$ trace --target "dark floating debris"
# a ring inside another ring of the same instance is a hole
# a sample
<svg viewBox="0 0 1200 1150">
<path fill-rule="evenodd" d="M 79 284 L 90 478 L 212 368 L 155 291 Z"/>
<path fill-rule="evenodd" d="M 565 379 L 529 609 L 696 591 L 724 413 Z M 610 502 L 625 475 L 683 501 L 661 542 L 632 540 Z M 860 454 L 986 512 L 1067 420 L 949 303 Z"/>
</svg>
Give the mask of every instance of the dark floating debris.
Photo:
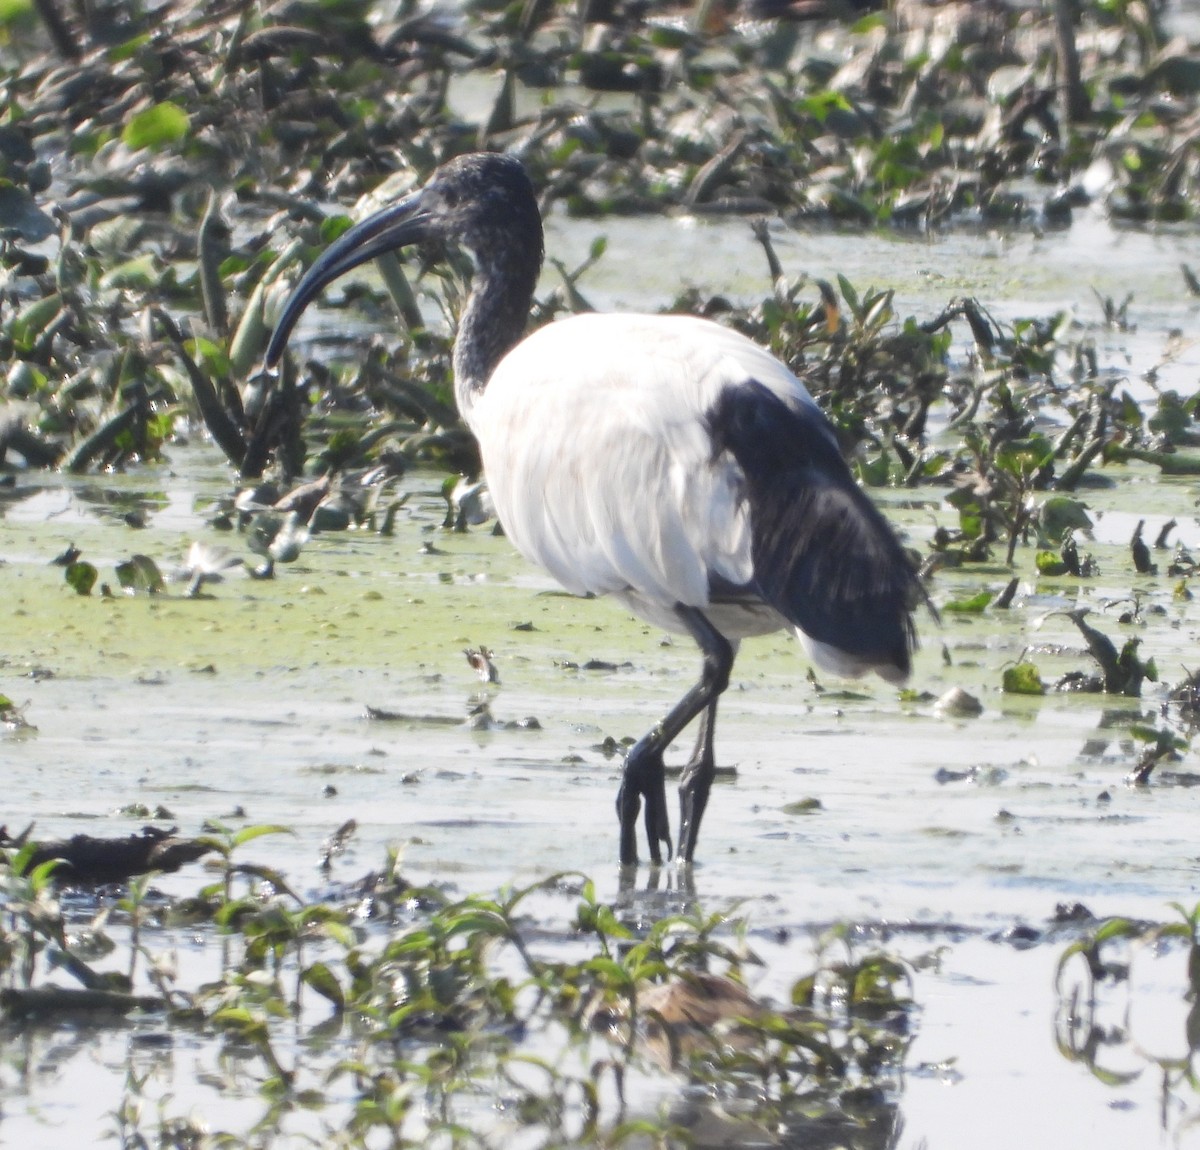
<svg viewBox="0 0 1200 1150">
<path fill-rule="evenodd" d="M 1102 689 L 1106 693 L 1140 698 L 1143 680 L 1157 681 L 1158 673 L 1153 659 L 1144 662 L 1138 655 L 1139 637 L 1129 638 L 1119 651 L 1109 637 L 1085 621 L 1089 612 L 1087 607 L 1065 612 L 1086 640 L 1089 653 L 1100 664 Z M 1067 684 L 1061 689 L 1086 690 L 1081 679 L 1068 676 L 1062 681 Z"/>
<path fill-rule="evenodd" d="M 127 882 L 132 877 L 153 871 L 171 874 L 215 849 L 212 843 L 204 839 L 177 837 L 177 827 L 165 829 L 149 825 L 125 837 L 101 838 L 80 834 L 64 840 L 53 840 L 37 844 L 24 860 L 24 874 L 51 860 L 61 860 L 54 872 L 55 881 L 61 884 L 88 886 Z M 31 827 L 15 839 L 9 837 L 5 828 L 0 828 L 0 846 L 21 846 L 29 839 Z"/>
<path fill-rule="evenodd" d="M 1141 536 L 1146 521 L 1139 519 L 1130 543 L 1132 558 L 1136 572 L 1140 574 L 1157 574 L 1157 565 L 1152 562 L 1150 549 Z"/>
<path fill-rule="evenodd" d="M 153 995 L 137 995 L 118 990 L 48 986 L 0 988 L 0 1009 L 9 1020 L 24 1020 L 67 1016 L 74 1018 L 101 1015 L 123 1016 L 135 1012 L 162 1012 L 169 1006 L 165 998 Z"/>
<path fill-rule="evenodd" d="M 461 725 L 467 720 L 461 716 L 422 714 L 394 711 L 367 705 L 364 709 L 364 715 L 369 721 L 395 723 L 405 723 L 414 725 L 443 726 L 449 727 Z"/>
<path fill-rule="evenodd" d="M 1168 548 L 1168 538 L 1171 532 L 1177 525 L 1176 520 L 1172 517 L 1162 526 L 1156 538 L 1154 545 L 1155 549 L 1160 550 Z"/>
</svg>

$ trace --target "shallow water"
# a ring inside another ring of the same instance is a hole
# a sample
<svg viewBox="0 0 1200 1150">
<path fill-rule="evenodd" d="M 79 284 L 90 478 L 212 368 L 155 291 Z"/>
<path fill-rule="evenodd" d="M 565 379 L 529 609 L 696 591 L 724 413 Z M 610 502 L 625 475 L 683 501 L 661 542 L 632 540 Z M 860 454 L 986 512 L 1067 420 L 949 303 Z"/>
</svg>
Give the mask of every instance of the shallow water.
<svg viewBox="0 0 1200 1150">
<path fill-rule="evenodd" d="M 788 277 L 835 282 L 842 274 L 863 294 L 868 287 L 894 290 L 896 314 L 932 320 L 954 298 L 973 297 L 999 322 L 1064 313 L 1093 338 L 1100 363 L 1128 377 L 1129 391 L 1141 401 L 1153 395 L 1142 376 L 1150 367 L 1160 366 L 1157 387 L 1190 394 L 1200 373 L 1200 342 L 1194 336 L 1200 301 L 1188 293 L 1179 266 L 1200 267 L 1200 235 L 1193 229 L 1166 227 L 1156 230 L 1115 226 L 1096 209 L 1080 209 L 1069 228 L 1041 232 L 964 228 L 932 233 L 866 233 L 772 227 L 772 241 Z M 583 224 L 552 219 L 547 229 L 547 247 L 569 268 L 581 264 L 594 237 L 607 238 L 607 254 L 579 285 L 584 295 L 600 310 L 657 310 L 686 286 L 739 301 L 758 301 L 770 288 L 765 256 L 745 221 L 682 216 L 665 225 L 659 220 L 615 219 Z M 1105 330 L 1102 298 L 1119 305 L 1128 298 L 1129 331 Z M 962 323 L 954 329 L 959 351 L 965 354 L 971 335 Z M 1182 341 L 1171 342 L 1172 332 L 1182 333 Z"/>
<path fill-rule="evenodd" d="M 388 844 L 400 844 L 410 879 L 484 893 L 567 870 L 591 875 L 601 896 L 645 917 L 687 902 L 670 870 L 621 889 L 613 805 L 620 763 L 601 744 L 644 732 L 695 675 L 696 654 L 607 604 L 569 599 L 485 530 L 443 533 L 439 475 L 411 474 L 393 538 L 358 531 L 318 537 L 271 582 L 236 573 L 199 600 L 77 597 L 47 561 L 73 542 L 115 587 L 112 565 L 138 551 L 170 568 L 198 537 L 251 558 L 242 538 L 207 527 L 212 501 L 228 491 L 230 475 L 209 447 L 174 447 L 168 465 L 84 480 L 18 473 L 15 491 L 0 491 L 0 601 L 5 607 L 0 692 L 21 703 L 36 731 L 0 733 L 10 799 L 3 821 L 14 831 L 35 820 L 40 837 L 128 833 L 147 819 L 121 810 L 139 802 L 193 834 L 205 819 L 288 824 L 295 833 L 256 840 L 251 853 L 312 898 L 383 864 Z M 1165 688 L 1149 683 L 1141 701 L 1061 694 L 1026 700 L 999 693 L 1000 670 L 1030 648 L 1046 679 L 1089 665 L 1077 632 L 1060 612 L 1083 601 L 1111 635 L 1139 634 L 1169 683 L 1194 665 L 1198 607 L 1173 595 L 1175 579 L 1133 575 L 1126 544 L 1138 518 L 1151 538 L 1173 516 L 1179 540 L 1200 546 L 1194 484 L 1133 464 L 1113 488 L 1089 490 L 1101 577 L 1034 581 L 1031 548 L 1017 554 L 1023 586 L 1013 611 L 924 625 L 911 702 L 881 683 L 809 685 L 799 647 L 781 635 L 746 643 L 722 710 L 717 753 L 737 780 L 718 783 L 702 833 L 693 895 L 708 912 L 739 907 L 765 960 L 759 990 L 778 997 L 811 962 L 814 936 L 830 922 L 858 922 L 900 954 L 942 956 L 916 976 L 916 1031 L 900 1101 L 904 1148 L 1194 1145 L 1200 1099 L 1184 1084 L 1165 1091 L 1156 1059 L 1188 1055 L 1185 950 L 1136 955 L 1133 986 L 1096 1005 L 1110 1029 L 1109 1055 L 1138 1076 L 1112 1086 L 1057 1048 L 1054 967 L 1071 934 L 1049 925 L 1059 903 L 1165 921 L 1197 900 L 1195 753 L 1141 789 L 1123 784 L 1139 752 L 1127 729 L 1131 712 L 1152 726 Z M 1066 308 L 1092 330 L 1103 366 L 1124 365 L 1141 396 L 1172 328 L 1195 331 L 1198 303 L 1184 295 L 1177 262 L 1200 264 L 1196 235 L 1116 231 L 1086 215 L 1068 231 L 1040 237 L 959 233 L 932 239 L 779 234 L 780 253 L 790 272 L 896 287 L 899 314 L 935 315 L 953 295 L 974 294 L 1000 319 Z M 213 1052 L 172 1034 L 161 1056 L 141 1026 L 91 1032 L 48 1030 L 8 1049 L 0 1066 L 5 1135 L 26 1145 L 86 1145 L 110 1125 L 127 1068 L 149 1065 L 178 1108 L 220 1101 L 222 1127 L 247 1129 L 260 1104 L 235 1083 L 210 1081 Z M 754 299 L 766 283 L 760 252 L 742 223 L 682 221 L 665 224 L 669 256 L 648 269 L 641 257 L 663 223 L 553 224 L 548 247 L 570 265 L 603 230 L 610 252 L 581 287 L 600 306 L 656 307 L 684 282 Z M 885 492 L 881 500 L 916 545 L 951 514 L 931 495 Z M 1008 581 L 1003 567 L 936 577 L 937 601 Z M 986 708 L 976 720 L 941 718 L 931 701 L 953 685 L 977 693 Z M 1200 356 L 1192 342 L 1160 370 L 1159 386 L 1195 390 Z M 1105 331 L 1094 293 L 1122 298 L 1132 290 L 1136 332 Z M 351 817 L 359 830 L 328 876 L 318 869 L 322 841 Z M 198 970 L 220 961 L 211 936 L 163 938 Z M 481 685 L 461 652 L 481 644 L 493 649 L 501 684 Z M 1137 590 L 1144 622 L 1122 629 L 1105 606 Z M 196 867 L 160 882 L 168 892 L 192 893 L 200 881 Z M 368 722 L 367 705 L 407 715 L 399 722 Z M 814 814 L 787 813 L 802 798 L 820 801 Z M 137 507 L 149 526 L 135 531 L 122 517 Z M 494 724 L 466 721 L 485 702 Z"/>
</svg>

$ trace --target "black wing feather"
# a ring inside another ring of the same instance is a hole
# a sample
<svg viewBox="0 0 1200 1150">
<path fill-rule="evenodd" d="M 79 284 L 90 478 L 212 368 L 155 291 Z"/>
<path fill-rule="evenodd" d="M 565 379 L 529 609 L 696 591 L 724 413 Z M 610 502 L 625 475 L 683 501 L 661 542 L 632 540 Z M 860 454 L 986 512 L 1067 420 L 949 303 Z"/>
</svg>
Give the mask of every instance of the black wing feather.
<svg viewBox="0 0 1200 1150">
<path fill-rule="evenodd" d="M 913 610 L 923 595 L 914 567 L 886 520 L 859 488 L 839 450 L 832 429 L 818 408 L 791 407 L 758 381 L 726 387 L 707 417 L 716 455 L 729 450 L 743 471 L 750 510 L 755 588 L 762 598 L 810 637 L 860 659 L 895 667 L 906 675 L 916 643 Z"/>
</svg>

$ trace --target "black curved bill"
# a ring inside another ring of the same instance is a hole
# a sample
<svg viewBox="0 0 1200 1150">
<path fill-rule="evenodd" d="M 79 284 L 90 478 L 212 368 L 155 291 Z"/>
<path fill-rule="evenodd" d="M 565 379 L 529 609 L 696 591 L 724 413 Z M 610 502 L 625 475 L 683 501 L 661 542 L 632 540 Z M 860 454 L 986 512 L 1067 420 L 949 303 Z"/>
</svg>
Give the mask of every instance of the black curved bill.
<svg viewBox="0 0 1200 1150">
<path fill-rule="evenodd" d="M 430 216 L 423 210 L 421 193 L 417 192 L 353 226 L 332 243 L 314 262 L 292 292 L 277 322 L 266 351 L 265 365 L 269 370 L 276 365 L 282 354 L 292 330 L 307 306 L 325 286 L 345 273 L 383 253 L 430 238 Z"/>
</svg>

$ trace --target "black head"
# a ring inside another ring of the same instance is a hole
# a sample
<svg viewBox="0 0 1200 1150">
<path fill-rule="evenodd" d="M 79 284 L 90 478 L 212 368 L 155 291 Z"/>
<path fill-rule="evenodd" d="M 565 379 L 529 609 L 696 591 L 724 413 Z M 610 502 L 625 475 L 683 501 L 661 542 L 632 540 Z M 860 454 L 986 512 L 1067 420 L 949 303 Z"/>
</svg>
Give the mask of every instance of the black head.
<svg viewBox="0 0 1200 1150">
<path fill-rule="evenodd" d="M 295 288 L 278 321 L 266 353 L 266 367 L 274 367 L 301 312 L 324 287 L 343 274 L 381 254 L 413 244 L 435 241 L 456 243 L 470 251 L 485 272 L 505 261 L 516 264 L 522 282 L 531 292 L 542 258 L 542 229 L 535 191 L 519 159 L 497 153 L 474 153 L 455 158 L 440 166 L 422 188 L 349 229 L 321 254 Z"/>
<path fill-rule="evenodd" d="M 540 260 L 542 248 L 542 229 L 535 191 L 521 162 L 513 156 L 495 153 L 473 153 L 450 160 L 437 169 L 419 194 L 429 221 L 430 237 L 459 243 L 478 257 L 484 257 L 493 249 L 516 243 L 535 246 Z"/>
</svg>

